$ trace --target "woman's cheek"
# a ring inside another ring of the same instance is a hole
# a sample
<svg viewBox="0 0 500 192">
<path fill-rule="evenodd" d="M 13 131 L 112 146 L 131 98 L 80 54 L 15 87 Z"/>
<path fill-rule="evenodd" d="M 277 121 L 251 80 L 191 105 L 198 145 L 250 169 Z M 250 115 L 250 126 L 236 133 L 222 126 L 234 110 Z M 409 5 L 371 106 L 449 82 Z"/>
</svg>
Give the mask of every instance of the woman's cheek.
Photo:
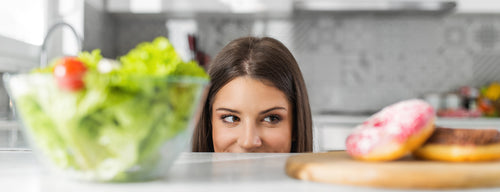
<svg viewBox="0 0 500 192">
<path fill-rule="evenodd" d="M 265 139 L 264 137 L 265 142 L 269 144 L 271 148 L 273 148 L 280 151 L 289 151 L 291 146 L 291 129 L 285 126 L 286 127 L 272 128 L 266 129 L 265 133 L 262 135 L 265 135 Z"/>
<path fill-rule="evenodd" d="M 235 142 L 237 137 L 236 129 L 227 128 L 222 125 L 215 123 L 213 127 L 213 138 L 214 148 L 215 152 L 221 152 L 227 150 L 231 145 L 231 144 Z"/>
</svg>

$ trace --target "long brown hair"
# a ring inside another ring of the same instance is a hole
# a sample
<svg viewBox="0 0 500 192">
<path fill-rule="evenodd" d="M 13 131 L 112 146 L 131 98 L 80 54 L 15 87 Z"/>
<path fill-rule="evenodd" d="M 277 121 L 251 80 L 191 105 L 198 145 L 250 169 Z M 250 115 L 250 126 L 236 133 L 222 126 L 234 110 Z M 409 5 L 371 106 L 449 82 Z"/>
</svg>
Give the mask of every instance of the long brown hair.
<svg viewBox="0 0 500 192">
<path fill-rule="evenodd" d="M 245 76 L 260 80 L 265 83 L 275 87 L 282 91 L 287 97 L 293 108 L 293 112 L 292 143 L 291 152 L 312 152 L 312 120 L 306 87 L 299 67 L 295 59 L 288 49 L 278 40 L 268 37 L 259 38 L 255 37 L 244 37 L 232 41 L 223 48 L 216 56 L 210 65 L 208 71 L 211 78 L 211 85 L 198 122 L 193 135 L 192 152 L 214 152 L 211 121 L 213 100 L 215 96 L 221 88 L 236 77 Z"/>
</svg>

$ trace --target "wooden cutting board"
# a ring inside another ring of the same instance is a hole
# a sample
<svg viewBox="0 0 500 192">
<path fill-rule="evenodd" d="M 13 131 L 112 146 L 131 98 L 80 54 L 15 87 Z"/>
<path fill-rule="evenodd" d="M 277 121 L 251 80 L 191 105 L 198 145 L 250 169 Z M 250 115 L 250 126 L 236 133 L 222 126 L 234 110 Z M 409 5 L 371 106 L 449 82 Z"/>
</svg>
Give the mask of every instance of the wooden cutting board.
<svg viewBox="0 0 500 192">
<path fill-rule="evenodd" d="M 369 162 L 353 160 L 345 151 L 336 151 L 338 152 L 316 153 L 311 153 L 292 156 L 288 158 L 286 165 L 286 173 L 290 176 L 294 178 L 305 180 L 337 184 L 377 187 L 384 188 L 423 189 L 468 188 L 483 187 L 500 187 L 500 161 L 487 162 L 461 163 L 416 160 L 409 156 L 397 161 L 383 162 Z"/>
</svg>

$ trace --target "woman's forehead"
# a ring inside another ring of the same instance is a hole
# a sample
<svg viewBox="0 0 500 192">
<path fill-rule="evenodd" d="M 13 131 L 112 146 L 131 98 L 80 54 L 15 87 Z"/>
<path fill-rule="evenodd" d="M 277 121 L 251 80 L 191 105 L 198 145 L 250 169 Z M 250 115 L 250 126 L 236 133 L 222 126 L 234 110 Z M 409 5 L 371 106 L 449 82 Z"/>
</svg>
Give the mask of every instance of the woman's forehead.
<svg viewBox="0 0 500 192">
<path fill-rule="evenodd" d="M 215 96 L 213 106 L 214 109 L 220 107 L 232 108 L 236 108 L 242 110 L 256 110 L 265 109 L 278 106 L 283 107 L 288 109 L 291 106 L 286 96 L 282 91 L 268 83 L 246 76 L 238 77 L 232 80 L 222 87 Z"/>
</svg>

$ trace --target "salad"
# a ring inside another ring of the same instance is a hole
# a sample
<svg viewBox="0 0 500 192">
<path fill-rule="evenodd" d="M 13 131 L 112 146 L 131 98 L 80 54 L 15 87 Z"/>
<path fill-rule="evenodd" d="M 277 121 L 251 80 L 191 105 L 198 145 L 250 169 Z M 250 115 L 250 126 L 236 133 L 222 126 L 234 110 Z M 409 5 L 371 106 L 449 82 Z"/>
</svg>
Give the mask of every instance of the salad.
<svg viewBox="0 0 500 192">
<path fill-rule="evenodd" d="M 75 57 L 64 57 L 53 62 L 47 67 L 36 69 L 29 74 L 12 75 L 4 78 L 28 137 L 36 149 L 51 166 L 66 173 L 86 180 L 107 181 L 133 181 L 150 179 L 163 175 L 167 166 L 175 159 L 181 145 L 169 142 L 187 142 L 189 138 L 189 124 L 200 100 L 201 94 L 210 79 L 204 70 L 195 61 L 184 62 L 167 39 L 163 37 L 159 37 L 151 42 L 142 43 L 125 55 L 116 60 L 104 59 L 98 50 L 83 52 Z"/>
</svg>

